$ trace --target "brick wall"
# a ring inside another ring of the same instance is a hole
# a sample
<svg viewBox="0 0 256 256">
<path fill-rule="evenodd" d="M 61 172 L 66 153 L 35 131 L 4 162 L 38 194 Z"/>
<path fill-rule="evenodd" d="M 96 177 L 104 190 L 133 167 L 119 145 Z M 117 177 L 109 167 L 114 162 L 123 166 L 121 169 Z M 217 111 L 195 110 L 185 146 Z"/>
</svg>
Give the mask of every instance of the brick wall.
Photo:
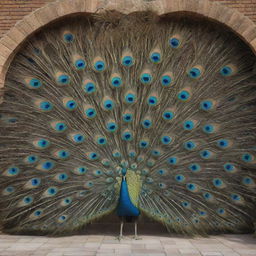
<svg viewBox="0 0 256 256">
<path fill-rule="evenodd" d="M 0 38 L 19 20 L 34 10 L 41 7 L 46 4 L 56 0 L 0 0 Z M 209 0 L 213 2 L 217 1 L 229 7 L 234 8 L 238 10 L 246 15 L 256 22 L 256 0 Z"/>
</svg>

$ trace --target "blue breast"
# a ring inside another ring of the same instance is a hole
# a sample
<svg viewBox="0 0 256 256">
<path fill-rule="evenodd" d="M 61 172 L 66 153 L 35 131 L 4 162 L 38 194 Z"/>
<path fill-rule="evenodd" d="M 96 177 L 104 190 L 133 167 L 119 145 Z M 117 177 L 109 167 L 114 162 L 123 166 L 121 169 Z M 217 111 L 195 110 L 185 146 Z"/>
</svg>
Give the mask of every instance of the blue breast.
<svg viewBox="0 0 256 256">
<path fill-rule="evenodd" d="M 119 200 L 119 202 L 117 208 L 117 215 L 125 217 L 126 216 L 139 216 L 140 214 L 140 212 L 138 208 L 134 206 L 135 205 L 131 202 L 128 190 L 127 183 L 123 178 L 121 185 Z"/>
</svg>

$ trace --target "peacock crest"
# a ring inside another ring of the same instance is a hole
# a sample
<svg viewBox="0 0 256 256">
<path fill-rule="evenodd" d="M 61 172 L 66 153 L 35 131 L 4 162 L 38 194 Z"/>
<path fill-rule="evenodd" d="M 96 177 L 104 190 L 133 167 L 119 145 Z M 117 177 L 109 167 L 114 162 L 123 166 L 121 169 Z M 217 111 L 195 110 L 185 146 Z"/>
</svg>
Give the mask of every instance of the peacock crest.
<svg viewBox="0 0 256 256">
<path fill-rule="evenodd" d="M 19 51 L 9 68 L 5 86 L 4 102 L 0 107 L 1 150 L 0 169 L 0 210 L 2 230 L 9 232 L 37 231 L 44 233 L 60 233 L 78 228 L 115 210 L 117 206 L 123 167 L 127 169 L 127 183 L 131 199 L 141 212 L 167 226 L 170 231 L 192 234 L 205 234 L 211 232 L 239 232 L 251 229 L 255 216 L 255 158 L 256 154 L 255 133 L 256 122 L 255 118 L 256 78 L 253 69 L 255 57 L 238 38 L 218 25 L 197 22 L 191 18 L 159 16 L 151 11 L 132 13 L 128 15 L 112 12 L 67 18 L 47 27 L 29 39 Z"/>
</svg>

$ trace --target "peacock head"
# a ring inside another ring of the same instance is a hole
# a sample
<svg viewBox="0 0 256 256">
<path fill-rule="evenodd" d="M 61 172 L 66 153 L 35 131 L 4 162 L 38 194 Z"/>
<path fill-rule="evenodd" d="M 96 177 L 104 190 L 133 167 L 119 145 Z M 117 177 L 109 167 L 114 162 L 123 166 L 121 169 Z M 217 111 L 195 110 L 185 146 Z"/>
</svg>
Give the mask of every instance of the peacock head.
<svg viewBox="0 0 256 256">
<path fill-rule="evenodd" d="M 126 174 L 127 173 L 127 169 L 126 168 L 122 168 L 121 173 L 124 178 Z"/>
</svg>

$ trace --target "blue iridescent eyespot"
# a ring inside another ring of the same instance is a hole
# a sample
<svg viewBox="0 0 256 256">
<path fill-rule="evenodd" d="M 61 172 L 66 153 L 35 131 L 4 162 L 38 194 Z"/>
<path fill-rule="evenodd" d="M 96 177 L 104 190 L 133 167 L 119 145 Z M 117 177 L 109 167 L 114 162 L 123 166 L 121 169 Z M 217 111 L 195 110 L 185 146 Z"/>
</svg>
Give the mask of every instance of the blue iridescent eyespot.
<svg viewBox="0 0 256 256">
<path fill-rule="evenodd" d="M 169 45 L 173 48 L 175 49 L 179 47 L 181 43 L 179 39 L 174 37 L 173 37 L 169 39 Z"/>
<path fill-rule="evenodd" d="M 221 208 L 218 208 L 217 211 L 217 213 L 221 215 L 225 214 L 225 209 Z"/>
<path fill-rule="evenodd" d="M 147 102 L 149 106 L 156 106 L 158 102 L 158 98 L 155 96 L 150 96 L 149 98 L 148 96 Z"/>
<path fill-rule="evenodd" d="M 66 150 L 59 150 L 57 153 L 57 155 L 59 159 L 63 159 L 63 160 L 68 158 L 70 155 L 70 153 Z"/>
<path fill-rule="evenodd" d="M 51 187 L 47 189 L 47 190 L 48 195 L 52 195 L 50 196 L 57 194 L 58 190 L 56 187 Z"/>
<path fill-rule="evenodd" d="M 29 83 L 29 87 L 35 89 L 40 88 L 42 86 L 42 82 L 38 79 L 34 78 L 30 80 Z"/>
<path fill-rule="evenodd" d="M 103 174 L 104 173 L 100 170 L 94 170 L 93 173 L 95 176 L 99 176 Z"/>
<path fill-rule="evenodd" d="M 64 205 L 68 205 L 71 204 L 72 200 L 72 198 L 68 198 L 70 197 L 63 199 L 62 201 Z"/>
<path fill-rule="evenodd" d="M 163 119 L 167 121 L 172 120 L 174 117 L 174 113 L 171 111 L 167 111 L 169 110 L 165 111 L 164 111 L 162 115 Z"/>
<path fill-rule="evenodd" d="M 76 167 L 76 171 L 80 174 L 85 174 L 87 172 L 87 168 L 82 166 L 77 168 Z"/>
<path fill-rule="evenodd" d="M 186 178 L 182 175 L 179 174 L 175 176 L 175 180 L 178 182 L 183 182 L 185 179 Z"/>
<path fill-rule="evenodd" d="M 65 74 L 61 75 L 57 78 L 57 82 L 62 85 L 68 85 L 70 82 L 70 77 L 67 75 L 63 75 Z"/>
<path fill-rule="evenodd" d="M 121 155 L 120 151 L 116 150 L 114 152 L 113 150 L 112 156 L 115 158 L 120 158 L 121 156 Z"/>
<path fill-rule="evenodd" d="M 92 152 L 88 154 L 88 159 L 91 160 L 97 160 L 99 158 L 99 154 L 95 152 Z"/>
<path fill-rule="evenodd" d="M 224 149 L 228 147 L 229 145 L 229 141 L 225 139 L 221 139 L 217 141 L 217 146 L 220 148 Z"/>
<path fill-rule="evenodd" d="M 122 77 L 113 77 L 111 80 L 111 85 L 116 88 L 121 87 L 123 83 L 122 79 L 120 78 Z"/>
<path fill-rule="evenodd" d="M 166 174 L 166 170 L 162 169 L 161 169 L 156 172 L 161 175 L 162 175 Z"/>
<path fill-rule="evenodd" d="M 67 220 L 67 216 L 65 215 L 60 216 L 58 219 L 60 222 L 63 222 Z"/>
<path fill-rule="evenodd" d="M 184 130 L 191 131 L 193 128 L 194 130 L 195 125 L 193 121 L 191 120 L 186 120 L 183 124 L 183 128 Z"/>
<path fill-rule="evenodd" d="M 43 170 L 47 170 L 47 171 L 52 169 L 54 167 L 54 163 L 53 162 L 48 160 L 49 161 L 44 161 L 41 165 L 41 166 Z"/>
<path fill-rule="evenodd" d="M 186 208 L 189 208 L 191 204 L 189 202 L 185 201 L 181 203 L 182 206 Z"/>
<path fill-rule="evenodd" d="M 20 173 L 20 169 L 18 167 L 14 166 L 13 166 L 11 167 L 10 167 L 7 169 L 8 175 L 14 176 Z"/>
<path fill-rule="evenodd" d="M 223 181 L 219 178 L 214 178 L 213 181 L 213 185 L 216 187 L 221 187 L 223 185 Z"/>
<path fill-rule="evenodd" d="M 103 103 L 103 108 L 106 110 L 114 110 L 112 109 L 116 106 L 115 105 L 114 101 L 113 101 L 109 99 L 107 101 L 106 99 Z"/>
<path fill-rule="evenodd" d="M 149 142 L 145 140 L 141 140 L 139 143 L 139 147 L 142 148 L 147 148 L 149 146 Z"/>
<path fill-rule="evenodd" d="M 39 159 L 38 156 L 34 155 L 30 155 L 26 157 L 25 161 L 30 164 L 36 163 L 38 160 Z"/>
<path fill-rule="evenodd" d="M 208 150 L 204 150 L 200 151 L 200 157 L 204 159 L 208 159 L 212 156 L 212 152 Z"/>
<path fill-rule="evenodd" d="M 122 60 L 122 65 L 128 67 L 132 66 L 134 64 L 134 60 L 132 56 L 124 56 Z"/>
<path fill-rule="evenodd" d="M 67 125 L 66 124 L 62 122 L 58 122 L 57 124 L 56 122 L 54 129 L 59 132 L 62 132 L 66 130 L 67 129 Z"/>
<path fill-rule="evenodd" d="M 203 128 L 203 132 L 208 133 L 206 134 L 210 134 L 214 132 L 215 128 L 214 126 L 210 124 L 206 124 Z"/>
<path fill-rule="evenodd" d="M 60 181 L 66 181 L 68 179 L 68 175 L 65 173 L 61 173 L 57 175 L 57 179 Z"/>
<path fill-rule="evenodd" d="M 32 203 L 33 201 L 33 197 L 29 196 L 27 196 L 23 198 L 23 202 L 27 205 Z"/>
<path fill-rule="evenodd" d="M 129 93 L 125 95 L 125 102 L 128 103 L 132 104 L 133 103 L 136 101 L 136 95 L 132 93 Z"/>
<path fill-rule="evenodd" d="M 94 69 L 97 71 L 104 71 L 105 69 L 105 62 L 100 60 L 101 61 L 96 61 L 94 64 Z"/>
<path fill-rule="evenodd" d="M 166 188 L 166 184 L 164 183 L 160 183 L 158 184 L 161 189 L 162 189 Z"/>
<path fill-rule="evenodd" d="M 233 70 L 232 67 L 231 67 L 227 65 L 227 66 L 222 67 L 220 71 L 220 74 L 225 77 L 230 76 L 233 74 Z"/>
<path fill-rule="evenodd" d="M 34 211 L 33 215 L 36 217 L 38 217 L 42 215 L 43 211 L 41 210 L 38 210 Z"/>
<path fill-rule="evenodd" d="M 47 148 L 50 144 L 51 143 L 47 140 L 45 139 L 41 139 L 37 141 L 37 146 L 42 149 L 43 149 Z"/>
<path fill-rule="evenodd" d="M 241 201 L 241 199 L 240 195 L 236 194 L 231 194 L 230 196 L 233 201 Z"/>
<path fill-rule="evenodd" d="M 178 157 L 171 157 L 167 159 L 167 163 L 171 165 L 173 165 L 177 164 L 178 159 L 176 158 Z"/>
<path fill-rule="evenodd" d="M 69 110 L 74 110 L 77 106 L 77 104 L 75 100 L 68 100 L 65 105 L 65 108 Z"/>
<path fill-rule="evenodd" d="M 200 211 L 198 212 L 200 216 L 206 216 L 207 214 L 207 212 L 205 211 Z"/>
<path fill-rule="evenodd" d="M 167 145 L 171 143 L 172 142 L 172 138 L 170 136 L 166 135 L 162 136 L 160 140 L 162 144 Z"/>
<path fill-rule="evenodd" d="M 97 139 L 97 144 L 100 145 L 106 145 L 107 143 L 107 139 L 105 137 L 101 136 L 98 138 Z"/>
<path fill-rule="evenodd" d="M 86 83 L 83 87 L 84 92 L 88 94 L 91 94 L 95 92 L 96 90 L 96 86 L 93 82 L 90 82 Z"/>
<path fill-rule="evenodd" d="M 246 153 L 242 155 L 242 160 L 247 163 L 254 161 L 253 160 L 253 155 L 249 153 Z"/>
<path fill-rule="evenodd" d="M 146 84 L 150 84 L 152 81 L 152 75 L 148 73 L 142 73 L 140 77 L 140 79 L 141 83 Z"/>
<path fill-rule="evenodd" d="M 52 110 L 53 106 L 49 101 L 42 101 L 39 106 L 40 109 L 44 111 L 48 111 Z"/>
<path fill-rule="evenodd" d="M 132 132 L 128 131 L 124 132 L 122 134 L 122 139 L 126 141 L 131 141 L 133 138 Z"/>
<path fill-rule="evenodd" d="M 193 192 L 197 190 L 197 185 L 193 183 L 188 183 L 186 186 L 186 187 L 188 190 Z"/>
<path fill-rule="evenodd" d="M 167 87 L 168 85 L 169 87 L 172 82 L 172 77 L 168 75 L 163 75 L 161 78 L 161 82 L 162 86 Z"/>
<path fill-rule="evenodd" d="M 154 149 L 151 151 L 151 155 L 157 157 L 159 157 L 161 155 L 161 151 L 158 150 L 158 149 Z"/>
<path fill-rule="evenodd" d="M 192 150 L 196 148 L 196 146 L 197 146 L 195 142 L 191 141 L 188 141 L 184 143 L 184 148 L 188 150 Z"/>
<path fill-rule="evenodd" d="M 11 186 L 7 186 L 9 187 L 6 187 L 4 191 L 8 193 L 9 194 L 13 193 L 15 190 L 15 188 Z"/>
<path fill-rule="evenodd" d="M 200 109 L 205 110 L 203 111 L 208 111 L 213 109 L 214 105 L 212 101 L 210 100 L 205 100 L 201 102 L 200 105 Z"/>
<path fill-rule="evenodd" d="M 151 54 L 150 57 L 151 62 L 156 63 L 156 64 L 161 62 L 161 54 L 157 52 L 155 52 Z"/>
<path fill-rule="evenodd" d="M 188 91 L 184 90 L 178 93 L 178 99 L 184 102 L 188 100 L 190 97 L 190 93 Z"/>
<path fill-rule="evenodd" d="M 136 152 L 134 150 L 130 150 L 128 153 L 129 157 L 134 158 L 136 156 Z"/>
<path fill-rule="evenodd" d="M 30 180 L 32 186 L 35 187 L 39 186 L 41 183 L 41 179 L 39 178 L 34 178 Z"/>
<path fill-rule="evenodd" d="M 123 121 L 129 123 L 127 122 L 132 122 L 133 120 L 133 115 L 130 113 L 126 113 L 124 114 L 123 115 Z"/>
<path fill-rule="evenodd" d="M 246 185 L 253 185 L 254 183 L 253 179 L 250 177 L 244 177 L 242 181 L 243 184 Z"/>
<path fill-rule="evenodd" d="M 207 200 L 211 200 L 213 197 L 211 193 L 207 192 L 205 192 L 204 194 L 203 192 L 203 197 Z"/>
<path fill-rule="evenodd" d="M 63 36 L 65 42 L 69 43 L 73 41 L 74 39 L 74 35 L 70 33 L 65 33 Z"/>
<path fill-rule="evenodd" d="M 85 60 L 81 59 L 75 61 L 75 66 L 77 70 L 82 70 L 86 67 L 86 63 Z"/>
<path fill-rule="evenodd" d="M 194 163 L 189 165 L 189 169 L 193 172 L 197 172 L 201 170 L 201 166 L 198 164 Z"/>
<path fill-rule="evenodd" d="M 94 118 L 95 117 L 97 113 L 95 109 L 93 108 L 88 108 L 85 110 L 85 114 L 87 118 Z"/>
<path fill-rule="evenodd" d="M 81 134 L 74 134 L 73 137 L 74 142 L 79 143 L 83 142 L 85 140 L 85 136 Z"/>
<path fill-rule="evenodd" d="M 108 132 L 114 132 L 118 129 L 118 125 L 114 122 L 109 122 L 106 124 L 106 128 Z"/>
<path fill-rule="evenodd" d="M 200 77 L 201 75 L 201 70 L 199 69 L 200 68 L 194 67 L 190 69 L 188 73 L 189 77 L 195 79 Z"/>
<path fill-rule="evenodd" d="M 143 128 L 147 129 L 151 127 L 152 127 L 152 121 L 148 119 L 143 119 L 145 120 L 142 120 L 141 124 L 143 127 Z"/>
</svg>

